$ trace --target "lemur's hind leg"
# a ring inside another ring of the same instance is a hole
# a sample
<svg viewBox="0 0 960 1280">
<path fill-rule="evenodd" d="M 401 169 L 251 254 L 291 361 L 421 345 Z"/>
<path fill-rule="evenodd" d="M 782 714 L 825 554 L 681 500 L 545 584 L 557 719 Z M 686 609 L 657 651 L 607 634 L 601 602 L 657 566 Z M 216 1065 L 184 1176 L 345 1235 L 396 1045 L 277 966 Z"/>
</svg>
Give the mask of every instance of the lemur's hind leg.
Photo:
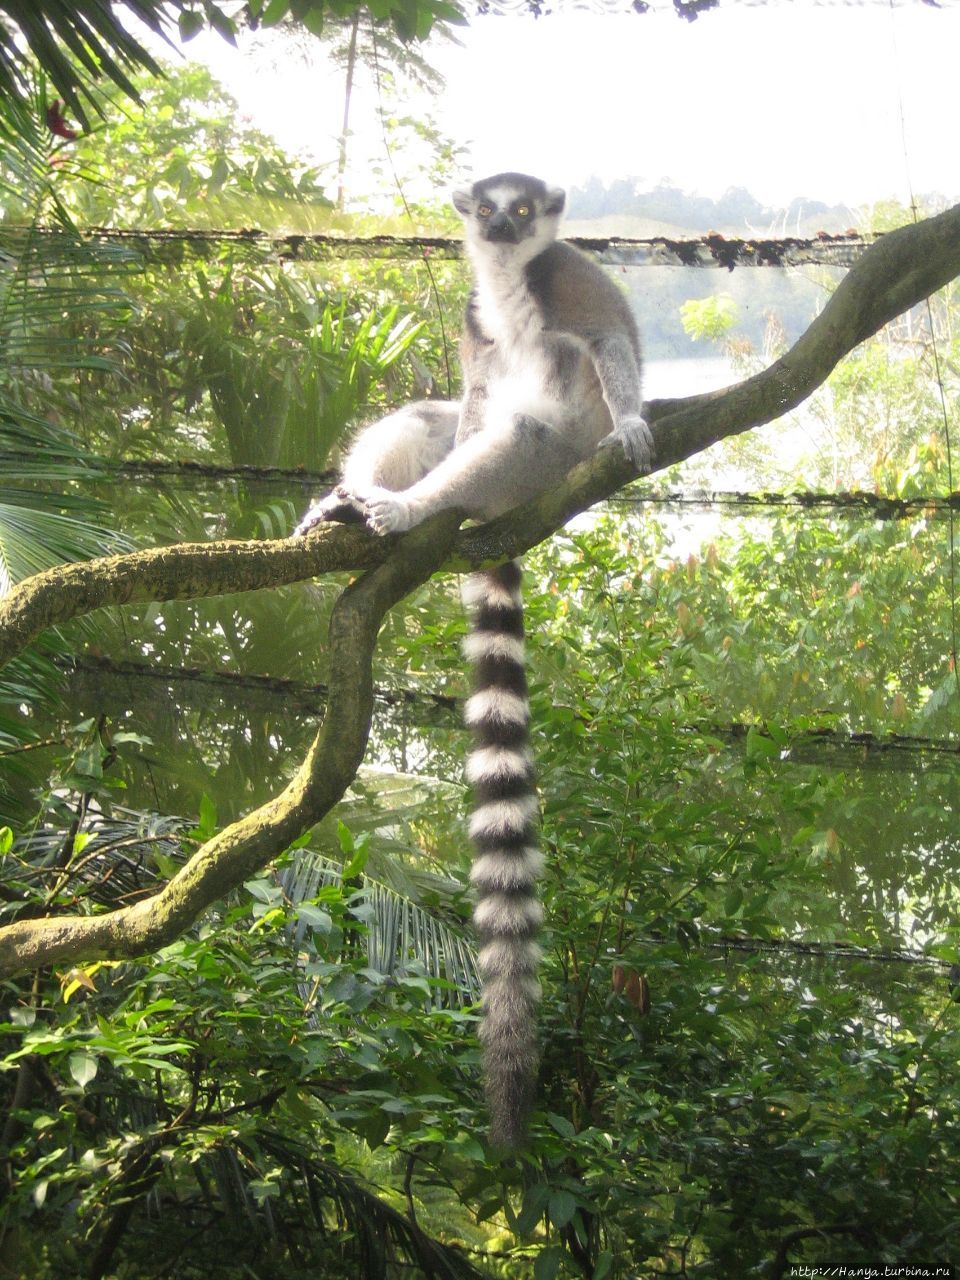
<svg viewBox="0 0 960 1280">
<path fill-rule="evenodd" d="M 364 429 L 357 437 L 344 460 L 341 482 L 331 493 L 313 503 L 294 531 L 294 536 L 306 533 L 318 523 L 329 521 L 348 523 L 366 521 L 367 513 L 357 495 L 373 489 L 406 490 L 435 467 L 453 448 L 460 415 L 460 403 L 451 401 L 422 401 L 413 403 Z"/>
<path fill-rule="evenodd" d="M 551 426 L 527 414 L 516 414 L 505 428 L 481 430 L 461 441 L 427 473 L 401 491 L 375 485 L 350 491 L 363 503 L 369 528 L 379 534 L 402 532 L 443 510 L 462 508 L 472 517 L 486 521 L 556 486 L 581 457 Z"/>
</svg>

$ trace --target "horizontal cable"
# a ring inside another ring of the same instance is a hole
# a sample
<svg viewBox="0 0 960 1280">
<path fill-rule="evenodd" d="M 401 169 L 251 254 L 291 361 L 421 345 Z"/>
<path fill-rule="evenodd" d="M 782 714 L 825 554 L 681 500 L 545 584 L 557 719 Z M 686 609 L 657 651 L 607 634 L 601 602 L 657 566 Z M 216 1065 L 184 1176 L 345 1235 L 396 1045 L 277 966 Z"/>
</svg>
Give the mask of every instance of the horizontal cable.
<svg viewBox="0 0 960 1280">
<path fill-rule="evenodd" d="M 281 481 L 306 486 L 331 486 L 340 478 L 336 470 L 311 471 L 306 468 L 233 464 L 229 465 L 186 460 L 144 459 L 109 460 L 88 455 L 69 459 L 76 466 L 83 466 L 90 479 L 95 482 L 98 473 L 111 476 L 126 476 L 132 478 L 173 478 L 179 481 L 236 481 L 259 482 Z M 0 450 L 0 465 L 30 465 L 41 474 L 47 457 L 36 452 Z"/>
<path fill-rule="evenodd" d="M 282 700 L 319 713 L 325 704 L 327 688 L 324 683 L 308 684 L 288 679 L 244 673 L 152 664 L 134 660 L 118 660 L 88 654 L 57 659 L 58 665 L 70 671 L 117 678 L 150 679 L 172 684 L 200 684 L 215 688 L 251 692 Z M 873 757 L 870 763 L 880 763 L 883 757 L 902 755 L 929 764 L 923 757 L 960 763 L 960 739 L 940 739 L 894 733 L 879 735 L 867 732 L 842 732 L 829 728 L 812 728 L 791 736 L 783 750 L 785 759 L 812 746 L 859 752 L 863 758 Z M 461 697 L 408 688 L 393 689 L 378 687 L 373 691 L 378 704 L 392 708 L 420 707 L 442 715 L 444 727 L 460 729 Z M 725 738 L 737 743 L 754 734 L 773 741 L 762 724 L 700 722 L 677 727 L 683 732 Z"/>
<path fill-rule="evenodd" d="M 785 957 L 811 957 L 824 959 L 919 965 L 950 972 L 954 967 L 951 961 L 928 955 L 922 952 L 902 949 L 888 950 L 864 947 L 845 942 L 823 943 L 812 941 L 777 938 L 762 939 L 741 935 L 722 935 L 718 937 L 702 937 L 691 941 L 691 945 L 724 951 L 736 951 Z M 640 936 L 636 940 L 639 944 L 655 947 L 664 946 L 670 940 L 663 937 Z"/>
<path fill-rule="evenodd" d="M 671 11 L 684 21 L 694 21 L 704 14 L 722 8 L 727 11 L 736 7 L 755 8 L 767 6 L 770 0 L 573 0 L 568 4 L 548 4 L 548 0 L 475 0 L 477 14 L 482 18 L 528 14 L 548 19 L 556 11 L 581 9 L 587 12 L 603 15 L 632 15 L 638 17 L 651 13 L 663 14 Z M 890 0 L 813 0 L 813 7 L 829 9 L 889 5 Z M 933 8 L 947 7 L 957 0 L 922 0 Z"/>
<path fill-rule="evenodd" d="M 813 512 L 819 511 L 864 514 L 883 520 L 911 518 L 921 514 L 935 514 L 960 509 L 960 492 L 949 494 L 922 494 L 901 498 L 861 491 L 832 493 L 826 492 L 794 492 L 790 493 L 721 491 L 681 492 L 647 492 L 632 486 L 628 492 L 606 499 L 610 505 L 621 507 L 657 506 L 666 508 L 683 507 L 705 510 L 728 508 L 754 510 L 784 508 Z"/>
<path fill-rule="evenodd" d="M 902 498 L 861 491 L 830 492 L 812 491 L 785 493 L 762 491 L 647 491 L 632 485 L 629 491 L 606 499 L 608 506 L 639 508 L 644 506 L 706 510 L 730 508 L 755 510 L 785 508 L 803 511 L 849 512 L 886 520 L 912 518 L 920 514 L 932 515 L 960 509 L 960 492 L 949 494 L 920 494 Z M 172 461 L 157 459 L 123 460 L 116 462 L 98 459 L 85 460 L 93 480 L 97 472 L 134 478 L 172 478 L 181 482 L 222 481 L 271 482 L 280 481 L 311 490 L 332 487 L 340 477 L 336 470 L 312 471 L 301 467 L 287 468 L 277 466 L 225 465 L 192 461 Z M 29 463 L 39 466 L 36 453 L 0 451 L 0 464 Z"/>
<path fill-rule="evenodd" d="M 293 703 L 304 709 L 320 712 L 325 707 L 328 690 L 326 683 L 307 683 L 284 678 L 229 671 L 214 671 L 198 668 L 154 664 L 133 660 L 117 660 L 97 655 L 85 654 L 53 658 L 57 666 L 75 673 L 88 673 L 116 678 L 149 679 L 171 684 L 194 684 L 235 691 L 242 690 Z M 374 687 L 374 699 L 383 706 L 400 707 L 417 704 L 444 712 L 459 713 L 460 700 L 452 696 L 418 690 Z"/>
<path fill-rule="evenodd" d="M 960 739 L 935 739 L 927 737 L 894 733 L 879 735 L 868 732 L 841 732 L 827 727 L 808 729 L 797 735 L 789 735 L 789 741 L 783 749 L 783 757 L 788 759 L 795 750 L 802 751 L 812 745 L 836 749 L 861 751 L 866 756 L 880 757 L 900 753 L 918 756 L 928 755 L 945 757 L 960 762 Z M 736 741 L 745 739 L 752 734 L 773 741 L 772 735 L 760 724 L 747 724 L 740 722 L 719 725 L 704 722 L 689 726 L 681 726 L 684 730 L 723 737 Z M 879 763 L 876 758 L 870 763 Z"/>
<path fill-rule="evenodd" d="M 444 236 L 346 236 L 321 233 L 277 235 L 254 229 L 134 229 L 96 227 L 82 229 L 84 241 L 95 244 L 124 244 L 148 260 L 175 263 L 187 254 L 201 258 L 213 257 L 223 246 L 240 247 L 265 260 L 284 261 L 377 260 L 462 259 L 464 245 L 460 238 Z M 698 268 L 779 267 L 806 265 L 850 267 L 877 237 L 851 231 L 838 234 L 822 232 L 813 237 L 749 238 L 727 237 L 715 232 L 691 238 L 649 237 L 568 237 L 566 241 L 611 266 L 682 266 Z M 26 240 L 29 228 L 4 227 L 3 244 L 15 253 L 18 234 Z M 53 238 L 65 234 L 53 228 L 33 229 L 30 233 L 36 238 Z"/>
</svg>

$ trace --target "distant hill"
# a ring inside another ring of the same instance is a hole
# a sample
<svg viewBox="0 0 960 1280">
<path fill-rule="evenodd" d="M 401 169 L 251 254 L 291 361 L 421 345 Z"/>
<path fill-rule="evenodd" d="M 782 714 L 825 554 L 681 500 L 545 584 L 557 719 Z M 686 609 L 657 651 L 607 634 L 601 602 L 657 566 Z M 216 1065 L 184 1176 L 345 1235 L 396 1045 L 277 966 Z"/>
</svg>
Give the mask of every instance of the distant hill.
<svg viewBox="0 0 960 1280">
<path fill-rule="evenodd" d="M 730 236 L 749 237 L 808 236 L 820 231 L 840 232 L 858 224 L 858 213 L 847 205 L 832 206 L 814 199 L 796 197 L 784 208 L 767 207 L 744 188 L 732 187 L 717 199 L 688 192 L 665 182 L 651 188 L 642 178 L 629 177 L 606 184 L 594 176 L 583 184 L 569 189 L 565 228 L 568 235 L 689 236 L 714 231 Z"/>
</svg>

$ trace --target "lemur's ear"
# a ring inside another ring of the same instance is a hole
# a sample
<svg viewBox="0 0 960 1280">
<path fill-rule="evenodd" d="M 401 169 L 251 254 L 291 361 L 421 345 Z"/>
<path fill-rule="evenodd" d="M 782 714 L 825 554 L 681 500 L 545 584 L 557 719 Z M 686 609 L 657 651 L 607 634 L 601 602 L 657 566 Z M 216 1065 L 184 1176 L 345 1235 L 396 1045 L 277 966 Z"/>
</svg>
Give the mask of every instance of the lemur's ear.
<svg viewBox="0 0 960 1280">
<path fill-rule="evenodd" d="M 456 210 L 464 217 L 468 216 L 472 210 L 473 199 L 471 191 L 466 189 L 457 189 L 452 192 L 452 202 Z"/>
<path fill-rule="evenodd" d="M 545 211 L 546 215 L 558 215 L 562 213 L 565 206 L 565 191 L 559 188 L 548 188 L 546 196 Z"/>
</svg>

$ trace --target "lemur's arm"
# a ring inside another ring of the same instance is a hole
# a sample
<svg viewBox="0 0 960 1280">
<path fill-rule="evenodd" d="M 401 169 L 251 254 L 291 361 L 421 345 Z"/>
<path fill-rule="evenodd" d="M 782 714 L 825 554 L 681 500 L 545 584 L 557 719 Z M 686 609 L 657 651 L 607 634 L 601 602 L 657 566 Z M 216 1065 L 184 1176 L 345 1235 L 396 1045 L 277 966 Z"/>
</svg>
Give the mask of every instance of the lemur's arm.
<svg viewBox="0 0 960 1280">
<path fill-rule="evenodd" d="M 487 397 L 486 382 L 476 382 L 466 388 L 460 407 L 460 415 L 456 438 L 458 445 L 484 427 L 484 408 Z"/>
<path fill-rule="evenodd" d="M 483 334 L 477 316 L 477 302 L 475 290 L 469 297 L 465 315 L 464 331 L 461 342 L 461 364 L 464 375 L 464 385 L 460 408 L 460 417 L 456 438 L 458 446 L 485 427 L 485 409 L 488 396 L 487 377 L 493 344 Z"/>
<path fill-rule="evenodd" d="M 639 341 L 628 302 L 599 266 L 569 246 L 558 244 L 541 256 L 534 283 L 548 328 L 573 337 L 589 354 L 612 421 L 612 432 L 601 440 L 601 445 L 619 444 L 638 470 L 649 470 L 653 459 L 653 439 L 642 416 L 641 361 Z"/>
<path fill-rule="evenodd" d="M 654 444 L 649 428 L 642 415 L 643 406 L 639 366 L 630 337 L 621 332 L 613 331 L 592 339 L 589 344 L 590 353 L 613 423 L 613 431 L 600 442 L 600 448 L 617 443 L 621 445 L 626 455 L 640 472 L 650 471 L 654 458 Z"/>
</svg>

